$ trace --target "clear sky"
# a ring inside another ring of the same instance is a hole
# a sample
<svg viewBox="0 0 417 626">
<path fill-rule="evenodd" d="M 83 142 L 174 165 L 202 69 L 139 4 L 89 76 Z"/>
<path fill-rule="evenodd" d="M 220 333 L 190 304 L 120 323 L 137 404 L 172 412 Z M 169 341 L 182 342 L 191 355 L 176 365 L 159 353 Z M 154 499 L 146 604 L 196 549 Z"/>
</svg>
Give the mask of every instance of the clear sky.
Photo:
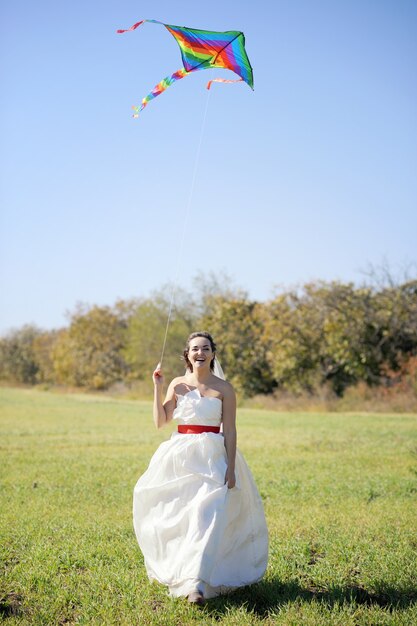
<svg viewBox="0 0 417 626">
<path fill-rule="evenodd" d="M 280 0 L 142 1 L 23 1 L 2 3 L 0 19 L 1 84 L 0 125 L 1 219 L 0 332 L 31 322 L 48 329 L 66 324 L 65 310 L 73 310 L 77 301 L 112 305 L 117 298 L 143 297 L 173 279 L 208 92 L 209 100 L 178 283 L 187 288 L 196 273 L 224 269 L 255 299 L 268 300 L 277 284 L 290 285 L 315 279 L 362 280 L 361 270 L 386 259 L 394 269 L 417 261 L 417 2 L 413 0 Z M 138 120 L 131 119 L 131 109 L 163 78 L 182 66 L 176 42 L 162 26 L 146 24 L 134 32 L 116 36 L 116 28 L 127 28 L 143 17 L 208 30 L 243 30 L 255 78 L 255 92 L 245 84 L 204 86 L 210 77 L 234 77 L 226 70 L 197 72 L 177 83 L 149 105 Z"/>
</svg>

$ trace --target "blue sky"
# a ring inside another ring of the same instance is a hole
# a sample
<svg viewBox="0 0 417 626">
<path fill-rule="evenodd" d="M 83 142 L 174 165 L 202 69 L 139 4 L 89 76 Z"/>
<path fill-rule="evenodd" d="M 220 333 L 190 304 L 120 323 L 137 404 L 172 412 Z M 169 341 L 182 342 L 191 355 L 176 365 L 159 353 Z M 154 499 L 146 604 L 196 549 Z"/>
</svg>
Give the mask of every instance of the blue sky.
<svg viewBox="0 0 417 626">
<path fill-rule="evenodd" d="M 206 4 L 187 1 L 58 2 L 21 0 L 2 4 L 0 20 L 1 136 L 0 333 L 28 322 L 46 328 L 61 327 L 77 301 L 110 305 L 118 298 L 146 296 L 174 278 L 187 204 L 205 108 L 207 113 L 183 253 L 179 262 L 179 284 L 187 289 L 196 273 L 225 269 L 254 299 L 265 300 L 272 296 L 275 285 L 290 285 L 316 279 L 361 281 L 363 268 L 387 260 L 394 270 L 417 262 L 417 2 L 404 0 L 326 0 L 212 1 Z M 254 70 L 255 92 L 245 85 L 214 85 L 207 102 L 206 80 L 215 76 L 232 77 L 228 71 L 204 71 L 188 76 L 150 104 L 137 121 L 131 118 L 131 105 L 138 104 L 160 79 L 182 67 L 177 43 L 162 26 L 146 24 L 134 32 L 116 36 L 116 28 L 127 28 L 143 17 L 207 30 L 244 30 L 247 51 Z"/>
</svg>

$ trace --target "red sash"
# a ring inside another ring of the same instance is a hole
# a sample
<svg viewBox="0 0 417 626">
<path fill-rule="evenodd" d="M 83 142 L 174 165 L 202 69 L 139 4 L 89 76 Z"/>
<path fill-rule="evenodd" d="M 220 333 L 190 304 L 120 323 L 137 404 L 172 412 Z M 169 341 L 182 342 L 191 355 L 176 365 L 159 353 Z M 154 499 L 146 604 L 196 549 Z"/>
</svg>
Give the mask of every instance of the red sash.
<svg viewBox="0 0 417 626">
<path fill-rule="evenodd" d="M 178 425 L 178 432 L 184 434 L 200 434 L 206 432 L 220 433 L 220 427 L 211 426 L 197 425 L 192 424 L 188 425 Z"/>
</svg>

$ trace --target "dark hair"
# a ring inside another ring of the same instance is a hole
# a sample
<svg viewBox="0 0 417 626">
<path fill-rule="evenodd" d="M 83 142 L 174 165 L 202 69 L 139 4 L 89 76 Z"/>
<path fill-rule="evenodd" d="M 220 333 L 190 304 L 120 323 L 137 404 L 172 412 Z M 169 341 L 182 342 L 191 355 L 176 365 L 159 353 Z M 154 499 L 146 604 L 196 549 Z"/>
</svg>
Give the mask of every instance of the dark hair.
<svg viewBox="0 0 417 626">
<path fill-rule="evenodd" d="M 192 365 L 188 357 L 190 346 L 190 342 L 194 339 L 198 337 L 202 337 L 208 339 L 210 343 L 211 348 L 215 356 L 216 349 L 216 345 L 212 337 L 209 332 L 203 331 L 199 331 L 197 332 L 191 333 L 187 339 L 185 348 L 183 352 L 183 357 L 187 368 L 190 372 L 194 371 Z M 209 367 L 213 372 L 214 366 L 214 355 Z"/>
</svg>

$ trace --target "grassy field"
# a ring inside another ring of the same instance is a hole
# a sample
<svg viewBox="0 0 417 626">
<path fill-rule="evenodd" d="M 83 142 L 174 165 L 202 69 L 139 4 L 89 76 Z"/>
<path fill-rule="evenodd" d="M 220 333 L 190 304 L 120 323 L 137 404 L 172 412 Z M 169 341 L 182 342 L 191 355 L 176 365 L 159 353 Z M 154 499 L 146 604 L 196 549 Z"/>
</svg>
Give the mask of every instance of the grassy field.
<svg viewBox="0 0 417 626">
<path fill-rule="evenodd" d="M 243 409 L 238 412 L 239 447 L 249 462 L 264 501 L 270 535 L 270 557 L 267 573 L 262 583 L 210 601 L 201 609 L 170 598 L 162 586 L 149 584 L 131 524 L 132 487 L 159 443 L 169 437 L 172 427 L 156 432 L 151 421 L 151 403 L 83 395 L 63 395 L 33 390 L 0 389 L 1 429 L 0 538 L 1 542 L 0 619 L 7 624 L 118 624 L 135 625 L 282 624 L 294 626 L 416 624 L 417 538 L 416 534 L 417 456 L 417 418 L 411 415 L 292 414 Z"/>
</svg>

